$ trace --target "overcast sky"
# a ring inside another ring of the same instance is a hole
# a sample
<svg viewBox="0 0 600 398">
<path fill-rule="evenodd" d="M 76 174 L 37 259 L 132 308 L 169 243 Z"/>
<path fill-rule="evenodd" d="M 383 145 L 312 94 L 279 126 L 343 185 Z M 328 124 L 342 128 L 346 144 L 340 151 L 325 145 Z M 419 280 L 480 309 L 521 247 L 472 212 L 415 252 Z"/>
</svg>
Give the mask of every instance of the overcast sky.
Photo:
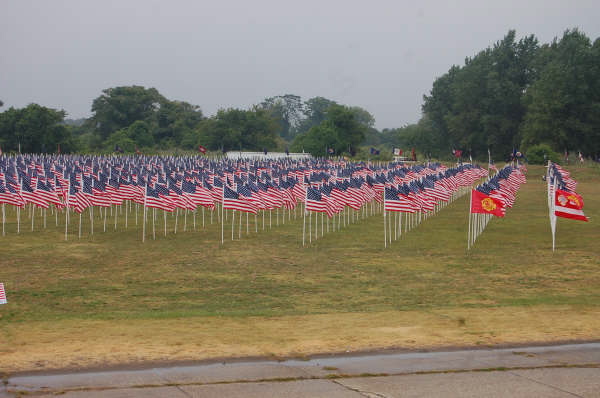
<svg viewBox="0 0 600 398">
<path fill-rule="evenodd" d="M 92 100 L 106 88 L 125 85 L 153 86 L 169 99 L 183 100 L 200 106 L 205 115 L 212 115 L 220 108 L 235 107 L 246 108 L 268 97 L 289 93 L 299 95 L 305 100 L 319 95 L 347 105 L 361 106 L 374 115 L 377 128 L 397 127 L 418 121 L 421 113 L 422 96 L 428 93 L 435 78 L 445 73 L 454 64 L 463 64 L 465 56 L 471 56 L 502 38 L 509 29 L 516 29 L 518 38 L 534 33 L 543 44 L 576 26 L 593 40 L 600 36 L 600 4 L 598 0 L 547 1 L 517 0 L 427 1 L 279 0 L 229 1 L 225 0 L 155 1 L 144 0 L 90 1 L 81 0 L 59 1 L 2 0 L 0 7 L 0 98 L 5 104 L 1 111 L 11 106 L 23 107 L 32 102 L 67 111 L 69 118 L 90 117 Z"/>
</svg>

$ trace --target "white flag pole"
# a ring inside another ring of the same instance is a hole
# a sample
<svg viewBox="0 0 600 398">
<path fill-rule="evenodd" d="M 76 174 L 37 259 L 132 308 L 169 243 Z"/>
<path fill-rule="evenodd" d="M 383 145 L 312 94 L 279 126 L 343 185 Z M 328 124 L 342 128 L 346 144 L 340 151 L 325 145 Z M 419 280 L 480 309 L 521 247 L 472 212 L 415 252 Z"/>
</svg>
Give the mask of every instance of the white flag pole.
<svg viewBox="0 0 600 398">
<path fill-rule="evenodd" d="M 383 204 L 384 208 L 383 213 L 383 217 L 384 235 L 384 248 L 387 248 L 387 235 L 386 220 L 385 201 L 385 188 L 384 186 L 383 200 Z"/>
<path fill-rule="evenodd" d="M 472 229 L 472 215 L 471 211 L 472 203 L 472 189 L 471 191 L 469 203 L 469 208 L 468 215 L 469 213 L 468 226 L 468 249 L 469 251 L 471 247 Z"/>
<path fill-rule="evenodd" d="M 555 201 L 554 199 L 555 193 L 557 189 L 557 184 L 555 179 L 554 185 L 553 183 L 552 197 L 551 216 L 550 214 L 551 219 L 552 239 L 552 247 L 553 253 L 555 250 L 555 243 L 556 227 L 557 219 L 555 211 Z"/>
<path fill-rule="evenodd" d="M 302 242 L 303 248 L 305 245 L 305 239 L 306 221 L 306 208 L 304 208 L 303 217 L 303 227 Z M 264 228 L 264 211 L 263 213 L 263 230 Z"/>
<path fill-rule="evenodd" d="M 235 218 L 235 210 L 232 210 L 232 233 L 231 238 L 233 242 L 234 239 L 234 234 Z"/>
<path fill-rule="evenodd" d="M 146 226 L 146 215 L 147 209 L 145 200 L 144 199 L 143 216 L 143 229 L 142 242 L 145 242 Z M 137 213 L 136 211 L 136 215 L 137 217 Z"/>
</svg>

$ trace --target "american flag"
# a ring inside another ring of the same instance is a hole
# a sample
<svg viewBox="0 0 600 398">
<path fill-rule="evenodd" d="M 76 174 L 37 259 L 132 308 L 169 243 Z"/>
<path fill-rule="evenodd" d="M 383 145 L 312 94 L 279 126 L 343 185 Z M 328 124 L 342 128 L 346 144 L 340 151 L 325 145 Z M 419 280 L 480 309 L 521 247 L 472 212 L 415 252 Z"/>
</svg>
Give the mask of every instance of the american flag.
<svg viewBox="0 0 600 398">
<path fill-rule="evenodd" d="M 336 214 L 342 211 L 344 207 L 343 204 L 340 203 L 334 198 L 331 195 L 332 187 L 324 185 L 321 189 L 321 199 L 326 203 L 325 211 L 329 218 L 332 218 L 334 214 Z"/>
<path fill-rule="evenodd" d="M 401 196 L 399 191 L 395 187 L 391 186 L 389 187 L 385 187 L 385 203 L 384 210 L 386 211 L 409 212 L 413 213 L 415 211 L 412 204 L 409 199 L 405 196 Z"/>
<path fill-rule="evenodd" d="M 239 185 L 237 191 L 239 199 L 247 201 L 249 205 L 253 206 L 255 208 L 254 215 L 260 209 L 266 209 L 265 202 L 260 198 L 258 194 L 252 192 L 252 191 L 248 185 Z"/>
<path fill-rule="evenodd" d="M 39 207 L 48 208 L 49 206 L 48 202 L 41 196 L 35 192 L 35 191 L 32 187 L 37 185 L 37 177 L 34 182 L 30 176 L 23 174 L 21 177 L 21 195 L 24 200 L 28 203 L 33 203 Z"/>
<path fill-rule="evenodd" d="M 25 203 L 21 197 L 11 185 L 4 185 L 3 181 L 0 181 L 0 203 L 4 203 L 20 207 L 25 206 Z"/>
<path fill-rule="evenodd" d="M 240 195 L 236 192 L 227 186 L 223 186 L 223 208 L 226 209 L 236 210 L 256 214 L 258 209 L 254 204 L 244 199 L 240 199 Z"/>
<path fill-rule="evenodd" d="M 201 205 L 209 208 L 214 209 L 214 201 L 212 196 L 209 190 L 199 185 L 197 185 L 190 181 L 183 181 L 182 186 L 182 190 L 183 194 L 191 199 L 193 203 L 197 205 Z"/>
<path fill-rule="evenodd" d="M 5 291 L 3 283 L 0 283 L 0 304 L 7 304 L 7 300 Z"/>
<path fill-rule="evenodd" d="M 145 204 L 146 207 L 156 208 L 171 212 L 174 211 L 175 207 L 173 204 L 162 199 L 159 195 L 156 190 L 151 187 L 148 183 L 146 187 Z"/>
<path fill-rule="evenodd" d="M 306 211 L 321 212 L 326 212 L 326 203 L 322 200 L 322 196 L 320 192 L 314 188 L 308 186 L 307 190 L 306 205 Z"/>
</svg>

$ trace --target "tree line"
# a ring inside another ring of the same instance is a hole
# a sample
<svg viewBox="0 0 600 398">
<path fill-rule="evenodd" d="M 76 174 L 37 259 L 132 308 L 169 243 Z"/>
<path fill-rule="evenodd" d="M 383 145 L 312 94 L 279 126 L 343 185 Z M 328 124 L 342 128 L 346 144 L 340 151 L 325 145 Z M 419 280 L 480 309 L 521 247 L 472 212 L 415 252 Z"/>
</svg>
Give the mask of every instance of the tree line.
<svg viewBox="0 0 600 398">
<path fill-rule="evenodd" d="M 6 151 L 37 152 L 150 152 L 179 149 L 194 150 L 201 146 L 213 151 L 247 150 L 258 151 L 305 151 L 317 156 L 325 155 L 390 158 L 393 148 L 415 149 L 423 156 L 441 159 L 450 158 L 454 148 L 477 159 L 487 159 L 488 149 L 496 159 L 502 159 L 517 149 L 524 152 L 555 157 L 564 151 L 581 152 L 596 159 L 600 153 L 600 38 L 593 42 L 582 32 L 574 28 L 547 44 L 540 44 L 533 34 L 517 40 L 514 29 L 493 45 L 466 59 L 463 66 L 454 65 L 443 75 L 435 79 L 430 92 L 423 97 L 422 116 L 418 122 L 398 128 L 376 130 L 374 117 L 362 107 L 344 105 L 323 97 L 305 99 L 293 94 L 269 97 L 247 109 L 220 109 L 214 116 L 206 117 L 197 105 L 166 98 L 154 88 L 127 86 L 107 88 L 91 104 L 92 117 L 76 120 L 65 119 L 66 112 L 33 104 L 21 109 L 10 108 L 0 114 L 0 148 Z"/>
<path fill-rule="evenodd" d="M 579 152 L 597 159 L 600 154 L 600 38 L 593 42 L 578 29 L 566 30 L 562 37 L 542 46 L 532 34 L 517 41 L 515 31 L 511 30 L 503 39 L 472 57 L 466 58 L 464 66 L 453 66 L 442 76 L 436 79 L 429 94 L 424 96 L 422 108 L 423 116 L 417 124 L 396 132 L 419 147 L 421 151 L 437 156 L 453 147 L 480 159 L 487 157 L 488 149 L 499 157 L 505 157 L 516 149 L 525 152 L 536 152 L 540 146 L 554 153 Z"/>
<path fill-rule="evenodd" d="M 92 117 L 77 120 L 65 119 L 66 112 L 33 104 L 21 109 L 11 108 L 0 114 L 0 146 L 4 151 L 39 152 L 100 152 L 149 153 L 161 150 L 194 150 L 201 146 L 211 151 L 251 150 L 256 151 L 305 151 L 318 156 L 350 154 L 354 155 L 365 138 L 365 133 L 373 127 L 375 120 L 370 113 L 359 107 L 350 107 L 322 97 L 315 97 L 304 101 L 298 96 L 289 94 L 268 98 L 248 109 L 229 108 L 219 110 L 214 116 L 206 117 L 198 106 L 181 101 L 167 99 L 154 88 L 147 88 L 140 86 L 124 86 L 105 89 L 100 96 L 92 101 Z"/>
</svg>

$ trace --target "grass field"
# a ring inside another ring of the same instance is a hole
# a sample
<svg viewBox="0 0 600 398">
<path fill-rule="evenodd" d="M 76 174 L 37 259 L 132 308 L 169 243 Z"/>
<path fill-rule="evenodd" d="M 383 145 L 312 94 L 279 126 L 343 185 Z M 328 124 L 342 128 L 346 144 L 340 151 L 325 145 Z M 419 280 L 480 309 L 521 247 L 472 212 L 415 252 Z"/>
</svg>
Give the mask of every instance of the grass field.
<svg viewBox="0 0 600 398">
<path fill-rule="evenodd" d="M 468 194 L 383 249 L 382 215 L 371 216 L 303 247 L 301 218 L 220 245 L 220 228 L 216 223 L 199 230 L 183 232 L 180 217 L 177 235 L 172 232 L 174 221 L 170 217 L 168 237 L 162 235 L 162 216 L 157 228 L 157 239 L 141 243 L 141 226 L 136 228 L 130 216 L 128 231 L 120 225 L 116 233 L 110 218 L 106 234 L 99 225 L 91 238 L 85 225 L 83 239 L 77 239 L 75 222 L 68 242 L 64 241 L 64 219 L 56 229 L 53 217 L 46 220 L 50 228 L 41 231 L 39 215 L 33 231 L 24 211 L 21 235 L 16 235 L 12 212 L 5 237 L 1 237 L 0 281 L 5 283 L 9 304 L 0 306 L 0 372 L 71 367 L 101 366 L 125 362 L 205 359 L 238 356 L 304 356 L 317 352 L 358 350 L 391 347 L 406 348 L 552 341 L 600 338 L 600 168 L 566 167 L 579 183 L 578 192 L 584 197 L 589 223 L 558 219 L 557 250 L 552 253 L 543 168 L 529 166 L 528 181 L 518 193 L 516 204 L 503 219 L 493 219 L 468 254 L 467 249 Z"/>
</svg>

